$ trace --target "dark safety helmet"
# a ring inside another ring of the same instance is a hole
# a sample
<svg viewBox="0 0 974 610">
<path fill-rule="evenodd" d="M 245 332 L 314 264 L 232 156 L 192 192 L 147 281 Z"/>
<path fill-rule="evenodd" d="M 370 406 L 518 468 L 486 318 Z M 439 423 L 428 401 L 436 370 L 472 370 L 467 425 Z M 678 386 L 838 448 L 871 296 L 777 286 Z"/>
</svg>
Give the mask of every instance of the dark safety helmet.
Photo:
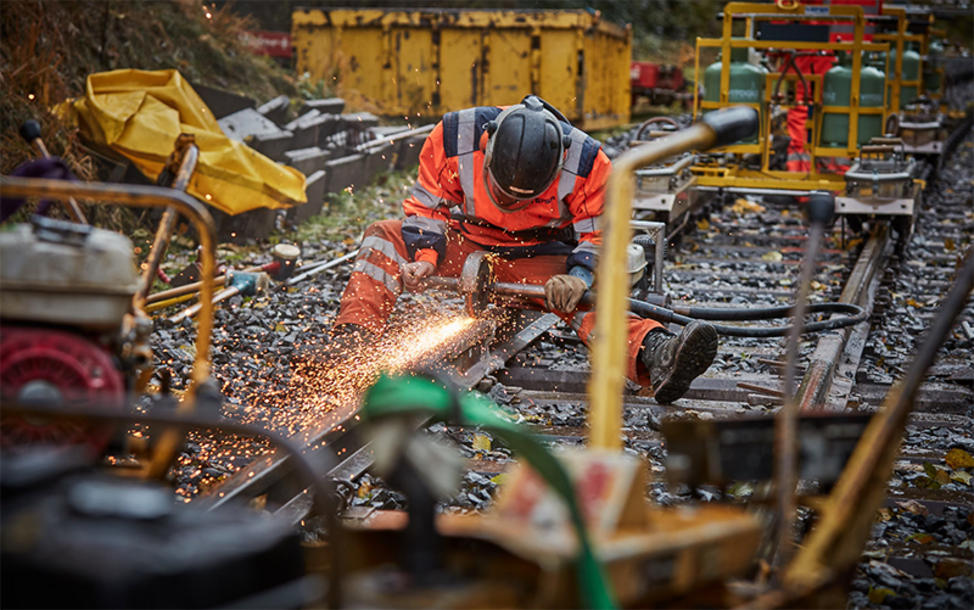
<svg viewBox="0 0 974 610">
<path fill-rule="evenodd" d="M 520 103 L 505 109 L 497 118 L 486 125 L 488 139 L 485 151 L 483 174 L 485 188 L 492 203 L 502 210 L 512 212 L 526 207 L 530 201 L 548 189 L 560 173 L 565 157 L 565 152 L 571 141 L 565 134 L 559 119 L 564 116 L 537 96 L 529 95 Z"/>
</svg>

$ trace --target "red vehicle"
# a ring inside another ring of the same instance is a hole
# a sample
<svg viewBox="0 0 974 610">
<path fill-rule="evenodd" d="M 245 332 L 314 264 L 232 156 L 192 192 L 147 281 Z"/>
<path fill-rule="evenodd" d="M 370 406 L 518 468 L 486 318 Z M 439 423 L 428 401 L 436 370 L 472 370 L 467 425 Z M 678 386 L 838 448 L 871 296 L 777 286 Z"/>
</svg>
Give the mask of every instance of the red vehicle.
<svg viewBox="0 0 974 610">
<path fill-rule="evenodd" d="M 669 105 L 676 100 L 686 101 L 692 97 L 692 92 L 687 94 L 685 81 L 682 69 L 677 66 L 644 61 L 632 61 L 630 70 L 632 101 L 634 106 L 639 95 L 647 98 L 651 104 Z"/>
</svg>

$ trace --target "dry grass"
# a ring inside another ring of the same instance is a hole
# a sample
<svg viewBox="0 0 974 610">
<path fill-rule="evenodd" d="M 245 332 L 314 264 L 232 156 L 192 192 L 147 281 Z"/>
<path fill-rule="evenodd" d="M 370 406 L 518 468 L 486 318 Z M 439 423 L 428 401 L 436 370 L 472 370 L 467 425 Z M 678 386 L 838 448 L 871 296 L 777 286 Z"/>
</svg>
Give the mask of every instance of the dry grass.
<svg viewBox="0 0 974 610">
<path fill-rule="evenodd" d="M 199 0 L 164 2 L 131 0 L 72 1 L 4 0 L 0 5 L 0 128 L 0 172 L 7 173 L 35 155 L 19 135 L 20 124 L 31 118 L 41 122 L 43 138 L 51 154 L 63 157 L 79 179 L 94 179 L 95 167 L 80 145 L 75 127 L 64 123 L 51 113 L 52 107 L 68 98 L 82 95 L 88 74 L 122 68 L 154 70 L 175 68 L 190 80 L 240 93 L 264 100 L 280 94 L 297 95 L 295 80 L 268 59 L 252 56 L 240 40 L 240 30 L 254 27 L 249 18 L 231 13 L 228 5 L 215 11 Z M 88 215 L 99 225 L 126 231 L 133 229 L 134 216 L 126 211 L 91 209 Z"/>
</svg>

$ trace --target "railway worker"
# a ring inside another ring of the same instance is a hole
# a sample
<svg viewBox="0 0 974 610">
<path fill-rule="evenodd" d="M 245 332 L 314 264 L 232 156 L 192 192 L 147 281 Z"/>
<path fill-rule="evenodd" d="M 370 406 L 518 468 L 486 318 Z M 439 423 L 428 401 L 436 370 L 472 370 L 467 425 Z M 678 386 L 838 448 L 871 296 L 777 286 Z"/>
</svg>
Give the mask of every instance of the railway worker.
<svg viewBox="0 0 974 610">
<path fill-rule="evenodd" d="M 512 107 L 478 107 L 446 114 L 428 137 L 421 152 L 419 175 L 411 194 L 403 203 L 405 219 L 378 221 L 367 228 L 333 330 L 334 349 L 357 346 L 381 333 L 402 290 L 423 291 L 425 278 L 435 275 L 457 277 L 468 254 L 485 249 L 498 255 L 493 267 L 497 281 L 544 284 L 546 299 L 538 303 L 568 321 L 587 345 L 595 322 L 595 313 L 577 309 L 581 297 L 593 284 L 601 232 L 598 226 L 604 203 L 604 191 L 611 164 L 598 142 L 570 124 L 557 110 L 536 96 L 530 96 Z M 692 323 L 676 336 L 658 322 L 631 316 L 628 322 L 628 377 L 638 384 L 651 387 L 658 402 L 669 403 L 684 395 L 693 379 L 707 370 L 717 354 L 717 333 L 710 324 Z"/>
</svg>

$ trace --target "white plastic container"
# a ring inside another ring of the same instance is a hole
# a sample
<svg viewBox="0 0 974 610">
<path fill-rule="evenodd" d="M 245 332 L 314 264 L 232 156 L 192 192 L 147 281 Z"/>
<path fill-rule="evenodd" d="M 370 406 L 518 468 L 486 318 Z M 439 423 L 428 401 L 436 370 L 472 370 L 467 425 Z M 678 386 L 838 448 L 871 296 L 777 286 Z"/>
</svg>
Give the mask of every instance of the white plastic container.
<svg viewBox="0 0 974 610">
<path fill-rule="evenodd" d="M 0 317 L 5 321 L 22 321 L 60 324 L 96 330 L 113 330 L 119 326 L 125 313 L 130 309 L 132 298 L 141 284 L 141 278 L 135 266 L 131 241 L 118 233 L 64 222 L 46 221 L 44 227 L 27 224 L 18 225 L 12 231 L 0 232 Z"/>
</svg>

